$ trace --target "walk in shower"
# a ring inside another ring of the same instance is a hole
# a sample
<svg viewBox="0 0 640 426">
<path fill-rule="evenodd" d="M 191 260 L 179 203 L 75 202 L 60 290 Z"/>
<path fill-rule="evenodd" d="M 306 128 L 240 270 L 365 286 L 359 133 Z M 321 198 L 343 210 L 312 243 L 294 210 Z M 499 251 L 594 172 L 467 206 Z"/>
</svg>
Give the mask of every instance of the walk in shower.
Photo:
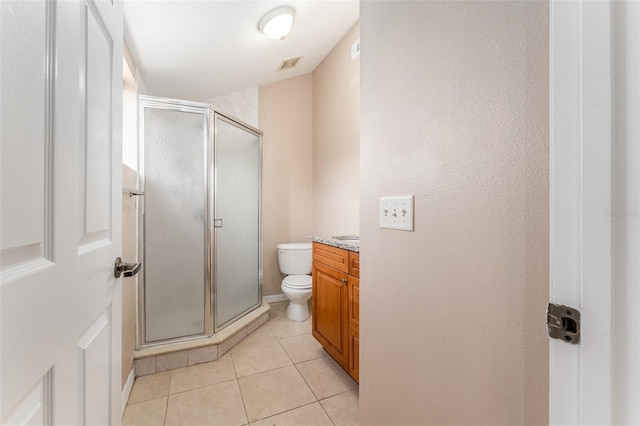
<svg viewBox="0 0 640 426">
<path fill-rule="evenodd" d="M 140 184 L 144 194 L 140 207 L 141 233 L 140 256 L 143 266 L 138 298 L 138 347 L 210 336 L 260 306 L 262 297 L 261 180 L 262 132 L 228 116 L 206 104 L 142 96 L 140 100 Z"/>
</svg>

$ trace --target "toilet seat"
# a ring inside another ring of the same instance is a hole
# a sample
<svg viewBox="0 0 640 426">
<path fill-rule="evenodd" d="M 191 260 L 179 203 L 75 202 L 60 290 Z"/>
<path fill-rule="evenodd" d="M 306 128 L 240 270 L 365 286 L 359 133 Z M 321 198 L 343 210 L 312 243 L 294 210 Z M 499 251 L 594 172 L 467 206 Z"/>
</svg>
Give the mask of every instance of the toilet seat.
<svg viewBox="0 0 640 426">
<path fill-rule="evenodd" d="M 312 277 L 309 275 L 288 275 L 283 279 L 283 284 L 290 288 L 295 289 L 307 289 L 312 287 Z"/>
</svg>

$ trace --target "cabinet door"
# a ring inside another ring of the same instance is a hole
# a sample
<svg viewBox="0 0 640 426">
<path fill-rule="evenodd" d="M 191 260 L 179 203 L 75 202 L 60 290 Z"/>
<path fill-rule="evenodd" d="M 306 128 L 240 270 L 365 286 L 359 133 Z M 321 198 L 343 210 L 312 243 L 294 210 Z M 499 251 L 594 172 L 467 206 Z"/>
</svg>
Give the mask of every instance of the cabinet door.
<svg viewBox="0 0 640 426">
<path fill-rule="evenodd" d="M 359 383 L 359 332 L 355 331 L 350 328 L 349 331 L 349 366 L 348 371 L 351 376 Z"/>
<path fill-rule="evenodd" d="M 360 284 L 359 279 L 352 276 L 348 276 L 349 307 L 348 312 L 348 322 L 350 327 L 359 332 L 359 290 Z"/>
<path fill-rule="evenodd" d="M 314 262 L 313 271 L 313 325 L 313 336 L 318 340 L 334 359 L 346 369 L 348 368 L 348 297 L 347 274 L 324 265 Z"/>
<path fill-rule="evenodd" d="M 348 313 L 349 335 L 349 365 L 348 372 L 355 380 L 359 382 L 359 291 L 360 283 L 359 278 L 349 275 L 348 278 L 349 305 Z"/>
</svg>

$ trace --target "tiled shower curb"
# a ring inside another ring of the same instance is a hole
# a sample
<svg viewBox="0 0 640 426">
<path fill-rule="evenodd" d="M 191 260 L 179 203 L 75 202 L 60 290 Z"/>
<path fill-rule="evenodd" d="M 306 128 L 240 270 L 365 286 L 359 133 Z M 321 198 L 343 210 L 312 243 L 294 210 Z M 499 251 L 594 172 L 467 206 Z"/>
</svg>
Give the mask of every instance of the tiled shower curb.
<svg viewBox="0 0 640 426">
<path fill-rule="evenodd" d="M 269 320 L 270 305 L 263 299 L 262 305 L 234 323 L 213 336 L 208 338 L 163 345 L 140 349 L 134 353 L 134 364 L 136 377 L 154 374 L 160 372 L 217 360 L 246 337 Z"/>
</svg>

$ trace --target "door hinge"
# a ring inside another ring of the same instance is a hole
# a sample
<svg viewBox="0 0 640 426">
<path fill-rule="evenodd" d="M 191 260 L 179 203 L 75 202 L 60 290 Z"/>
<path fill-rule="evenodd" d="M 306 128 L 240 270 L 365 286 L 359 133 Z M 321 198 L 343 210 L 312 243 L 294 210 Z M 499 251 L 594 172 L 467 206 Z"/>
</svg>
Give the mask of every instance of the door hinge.
<svg viewBox="0 0 640 426">
<path fill-rule="evenodd" d="M 549 303 L 547 315 L 547 323 L 549 336 L 553 338 L 559 339 L 571 344 L 579 344 L 580 340 L 580 312 L 576 309 L 571 307 Z"/>
</svg>

